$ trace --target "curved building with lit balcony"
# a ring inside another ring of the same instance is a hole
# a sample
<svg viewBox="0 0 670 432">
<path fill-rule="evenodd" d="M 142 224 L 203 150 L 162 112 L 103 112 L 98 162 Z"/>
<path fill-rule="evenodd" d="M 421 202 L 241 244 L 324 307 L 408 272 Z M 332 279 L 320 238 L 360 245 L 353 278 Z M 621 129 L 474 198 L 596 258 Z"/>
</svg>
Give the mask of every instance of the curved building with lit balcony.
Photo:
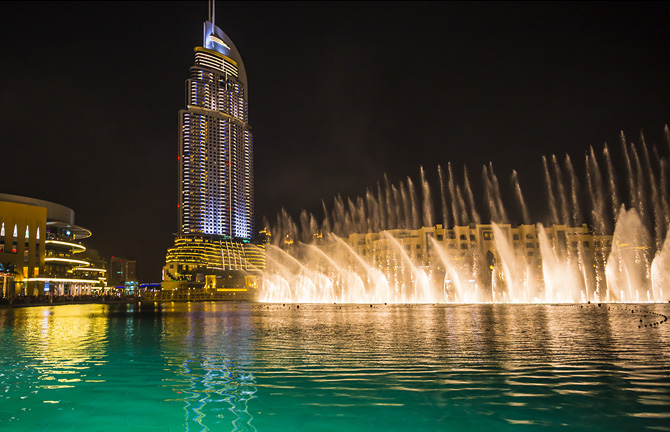
<svg viewBox="0 0 670 432">
<path fill-rule="evenodd" d="M 90 230 L 74 224 L 74 211 L 68 207 L 48 201 L 7 194 L 0 194 L 0 262 L 5 269 L 11 268 L 9 285 L 4 281 L 4 296 L 53 294 L 58 295 L 72 295 L 89 294 L 105 285 L 105 267 L 98 265 L 93 265 L 90 259 L 81 257 L 87 248 L 79 241 L 92 235 Z"/>
<path fill-rule="evenodd" d="M 210 10 L 210 20 L 204 22 L 203 45 L 195 48 L 195 60 L 186 83 L 186 109 L 179 111 L 179 196 L 178 207 L 179 229 L 174 246 L 168 250 L 163 275 L 163 281 L 195 281 L 207 275 L 227 280 L 240 272 L 248 273 L 264 269 L 265 258 L 263 248 L 251 243 L 254 221 L 253 151 L 251 127 L 248 122 L 248 92 L 246 71 L 241 57 L 234 44 L 222 30 L 214 24 L 214 11 Z"/>
</svg>

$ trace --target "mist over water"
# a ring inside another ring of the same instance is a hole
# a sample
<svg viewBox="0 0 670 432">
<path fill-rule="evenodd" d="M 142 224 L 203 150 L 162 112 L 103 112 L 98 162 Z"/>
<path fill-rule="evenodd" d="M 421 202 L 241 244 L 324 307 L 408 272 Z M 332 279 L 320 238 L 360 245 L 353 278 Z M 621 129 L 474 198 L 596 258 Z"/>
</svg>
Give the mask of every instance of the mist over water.
<svg viewBox="0 0 670 432">
<path fill-rule="evenodd" d="M 670 223 L 669 167 L 665 148 L 650 147 L 641 133 L 638 144 L 628 140 L 622 131 L 618 145 L 604 145 L 601 150 L 591 147 L 584 153 L 583 166 L 575 166 L 570 156 L 542 156 L 544 193 L 540 199 L 545 201 L 543 214 L 533 214 L 523 190 L 523 173 L 514 169 L 504 182 L 496 172 L 492 161 L 481 167 L 481 190 L 476 190 L 468 166 L 460 170 L 448 163 L 437 166 L 437 184 L 431 184 L 422 166 L 416 183 L 411 177 L 392 185 L 386 177 L 359 197 L 336 196 L 331 204 L 322 201 L 322 216 L 302 211 L 297 222 L 283 209 L 273 224 L 265 223 L 271 233 L 263 289 L 263 300 L 286 302 L 422 303 L 447 302 L 581 302 L 596 301 L 657 302 L 670 300 L 667 234 Z M 665 127 L 666 146 L 670 146 L 670 131 Z"/>
</svg>

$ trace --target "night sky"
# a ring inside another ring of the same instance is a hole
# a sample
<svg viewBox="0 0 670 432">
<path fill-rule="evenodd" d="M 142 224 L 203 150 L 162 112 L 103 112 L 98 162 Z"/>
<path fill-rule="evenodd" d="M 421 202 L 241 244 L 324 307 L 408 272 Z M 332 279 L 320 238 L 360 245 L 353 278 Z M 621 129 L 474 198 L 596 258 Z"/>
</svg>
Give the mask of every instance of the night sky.
<svg viewBox="0 0 670 432">
<path fill-rule="evenodd" d="M 583 171 L 583 154 L 592 145 L 600 150 L 605 142 L 617 144 L 620 129 L 635 141 L 641 131 L 667 155 L 662 129 L 670 120 L 670 8 L 664 4 L 636 4 L 333 3 L 218 3 L 216 22 L 235 43 L 245 63 L 249 84 L 250 121 L 254 132 L 257 230 L 265 214 L 271 221 L 282 206 L 295 216 L 304 208 L 319 213 L 322 199 L 331 204 L 334 194 L 360 195 L 387 175 L 392 182 L 418 176 L 420 164 L 433 176 L 438 163 L 467 164 L 477 175 L 485 163 L 492 160 L 499 176 L 506 178 L 516 168 L 526 195 L 535 202 L 542 193 L 541 155 L 569 153 Z M 108 258 L 113 255 L 136 259 L 140 281 L 159 281 L 165 254 L 177 229 L 177 112 L 184 107 L 184 82 L 194 58 L 193 48 L 202 44 L 202 24 L 207 18 L 207 1 L 176 3 L 29 3 L 0 3 L 2 166 L 0 191 L 57 202 L 76 210 L 76 223 L 92 230 L 93 236 L 85 242 Z"/>
</svg>

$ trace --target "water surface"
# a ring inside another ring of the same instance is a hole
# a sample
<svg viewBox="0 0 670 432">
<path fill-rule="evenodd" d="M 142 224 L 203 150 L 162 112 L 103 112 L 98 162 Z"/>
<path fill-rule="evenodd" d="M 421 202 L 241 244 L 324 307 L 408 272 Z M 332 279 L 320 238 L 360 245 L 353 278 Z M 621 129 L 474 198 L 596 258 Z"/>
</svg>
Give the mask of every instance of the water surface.
<svg viewBox="0 0 670 432">
<path fill-rule="evenodd" d="M 463 305 L 459 306 L 307 305 L 207 303 L 115 306 L 77 305 L 0 310 L 0 428 L 4 431 L 162 431 L 242 431 L 475 430 L 580 430 L 587 431 L 646 430 L 670 431 L 670 323 L 655 324 L 670 314 L 670 305 Z"/>
</svg>

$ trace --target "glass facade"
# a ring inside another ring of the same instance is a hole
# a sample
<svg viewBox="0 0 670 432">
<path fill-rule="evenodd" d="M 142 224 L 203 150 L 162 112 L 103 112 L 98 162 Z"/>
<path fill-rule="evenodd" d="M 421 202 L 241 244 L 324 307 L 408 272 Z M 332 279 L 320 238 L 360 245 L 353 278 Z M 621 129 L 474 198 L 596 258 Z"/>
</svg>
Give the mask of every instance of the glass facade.
<svg viewBox="0 0 670 432">
<path fill-rule="evenodd" d="M 265 266 L 264 246 L 252 244 L 254 220 L 253 143 L 251 128 L 248 122 L 248 91 L 246 73 L 241 57 L 231 40 L 212 22 L 208 21 L 204 23 L 203 45 L 194 49 L 195 59 L 185 84 L 185 108 L 179 111 L 179 231 L 173 247 L 168 250 L 163 275 L 163 281 L 186 281 L 217 289 L 243 286 L 246 291 L 256 283 L 246 276 L 261 271 Z M 172 290 L 171 284 L 162 288 Z M 204 282 L 208 277 L 213 283 Z"/>
<path fill-rule="evenodd" d="M 232 42 L 218 27 L 208 21 L 204 24 L 203 46 L 195 48 L 195 62 L 186 81 L 186 109 L 179 111 L 179 174 L 180 178 L 179 209 L 180 234 L 203 234 L 245 239 L 251 239 L 254 219 L 253 208 L 253 156 L 252 135 L 248 121 L 248 110 L 246 76 L 242 60 Z"/>
</svg>

